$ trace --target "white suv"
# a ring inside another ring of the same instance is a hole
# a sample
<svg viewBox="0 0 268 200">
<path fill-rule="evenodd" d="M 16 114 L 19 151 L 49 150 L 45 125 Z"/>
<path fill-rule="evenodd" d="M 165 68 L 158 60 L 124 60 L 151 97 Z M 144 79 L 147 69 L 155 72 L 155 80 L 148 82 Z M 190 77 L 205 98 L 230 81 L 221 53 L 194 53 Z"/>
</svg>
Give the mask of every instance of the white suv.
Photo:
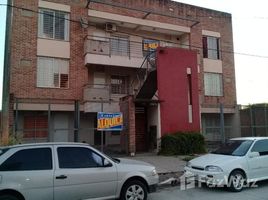
<svg viewBox="0 0 268 200">
<path fill-rule="evenodd" d="M 123 200 L 128 200 L 132 199 L 143 200 L 147 200 L 147 193 L 155 190 L 159 180 L 155 167 L 143 162 L 124 159 L 115 159 L 107 156 L 86 144 L 74 143 L 44 143 L 40 144 L 31 144 L 17 145 L 0 149 L 0 200 L 67 200 L 102 199 L 110 199 L 119 198 Z"/>
</svg>

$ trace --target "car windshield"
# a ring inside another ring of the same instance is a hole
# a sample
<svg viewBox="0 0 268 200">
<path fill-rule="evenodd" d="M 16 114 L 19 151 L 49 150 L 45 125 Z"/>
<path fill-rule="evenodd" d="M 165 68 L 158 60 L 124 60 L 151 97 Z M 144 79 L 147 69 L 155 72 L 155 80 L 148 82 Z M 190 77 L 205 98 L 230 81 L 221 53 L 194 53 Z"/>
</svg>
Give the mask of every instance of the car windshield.
<svg viewBox="0 0 268 200">
<path fill-rule="evenodd" d="M 216 154 L 229 155 L 234 156 L 244 156 L 246 154 L 253 142 L 252 140 L 230 140 L 216 150 L 211 153 Z"/>
</svg>

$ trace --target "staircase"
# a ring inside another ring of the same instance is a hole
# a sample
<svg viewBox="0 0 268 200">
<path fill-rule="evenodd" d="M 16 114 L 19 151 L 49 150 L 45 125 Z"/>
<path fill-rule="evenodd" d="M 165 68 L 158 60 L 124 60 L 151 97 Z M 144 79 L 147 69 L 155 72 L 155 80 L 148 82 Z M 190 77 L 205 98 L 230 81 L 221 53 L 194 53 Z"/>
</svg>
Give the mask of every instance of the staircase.
<svg viewBox="0 0 268 200">
<path fill-rule="evenodd" d="M 156 56 L 155 52 L 150 52 L 145 58 L 141 66 L 138 71 L 137 75 L 137 79 L 139 83 L 138 86 L 138 88 L 135 88 L 135 98 L 138 100 L 150 100 L 155 94 L 157 90 L 157 79 L 156 60 Z"/>
</svg>

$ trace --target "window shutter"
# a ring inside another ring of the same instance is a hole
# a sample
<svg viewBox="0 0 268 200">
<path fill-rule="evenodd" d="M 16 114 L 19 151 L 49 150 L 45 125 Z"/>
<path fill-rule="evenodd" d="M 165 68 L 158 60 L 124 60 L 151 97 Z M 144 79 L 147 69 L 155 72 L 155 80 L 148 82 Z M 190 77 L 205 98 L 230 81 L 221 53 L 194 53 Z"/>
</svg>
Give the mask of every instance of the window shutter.
<svg viewBox="0 0 268 200">
<path fill-rule="evenodd" d="M 207 37 L 204 37 L 202 38 L 203 42 L 202 40 L 203 44 L 203 56 L 204 58 L 208 58 L 208 48 L 207 41 Z"/>
<path fill-rule="evenodd" d="M 47 38 L 53 38 L 54 32 L 54 13 L 53 11 L 43 10 L 43 36 Z"/>
<path fill-rule="evenodd" d="M 64 40 L 65 38 L 65 13 L 64 13 L 57 11 L 55 13 L 55 39 L 59 39 Z"/>
</svg>

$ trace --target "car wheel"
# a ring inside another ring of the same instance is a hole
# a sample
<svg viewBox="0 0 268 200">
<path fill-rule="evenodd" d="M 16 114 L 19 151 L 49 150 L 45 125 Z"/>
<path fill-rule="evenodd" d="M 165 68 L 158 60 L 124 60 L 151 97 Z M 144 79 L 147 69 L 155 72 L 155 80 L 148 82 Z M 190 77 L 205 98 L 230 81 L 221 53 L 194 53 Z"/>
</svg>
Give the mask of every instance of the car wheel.
<svg viewBox="0 0 268 200">
<path fill-rule="evenodd" d="M 142 182 L 137 180 L 133 180 L 126 183 L 127 184 L 123 186 L 120 198 L 120 200 L 146 200 L 147 198 L 147 192 L 148 194 L 146 187 Z"/>
<path fill-rule="evenodd" d="M 230 174 L 229 181 L 229 189 L 234 192 L 238 192 L 242 191 L 243 188 L 246 180 L 245 179 L 245 174 L 242 172 L 238 170 L 235 171 L 234 171 Z"/>
<path fill-rule="evenodd" d="M 21 200 L 19 198 L 13 195 L 3 194 L 5 195 L 1 195 L 0 198 L 0 200 Z"/>
</svg>

